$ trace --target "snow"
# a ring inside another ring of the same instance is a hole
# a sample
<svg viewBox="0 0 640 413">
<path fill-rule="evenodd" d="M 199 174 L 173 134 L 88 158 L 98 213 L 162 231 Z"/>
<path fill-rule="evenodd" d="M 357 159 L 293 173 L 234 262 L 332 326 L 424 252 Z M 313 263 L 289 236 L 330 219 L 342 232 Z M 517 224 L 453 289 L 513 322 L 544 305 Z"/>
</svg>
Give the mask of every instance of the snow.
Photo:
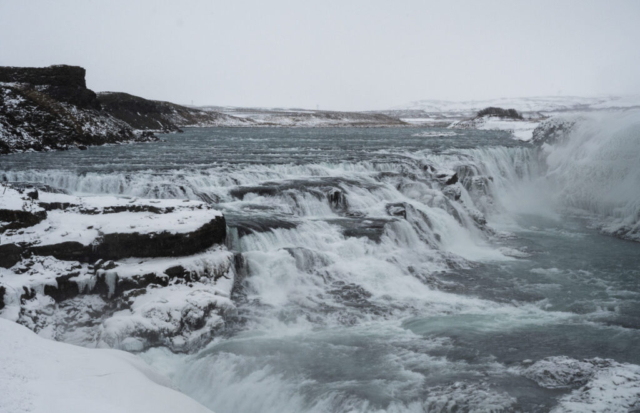
<svg viewBox="0 0 640 413">
<path fill-rule="evenodd" d="M 198 254 L 183 257 L 142 259 L 134 258 L 110 262 L 112 269 L 93 271 L 89 265 L 71 261 L 63 261 L 50 257 L 32 257 L 17 264 L 9 269 L 0 268 L 0 282 L 7 290 L 4 296 L 5 308 L 0 311 L 0 317 L 23 324 L 36 331 L 42 336 L 91 347 L 108 347 L 134 351 L 139 351 L 153 345 L 147 338 L 156 337 L 166 346 L 175 351 L 185 351 L 201 345 L 211 336 L 213 329 L 223 325 L 222 312 L 236 309 L 230 298 L 234 280 L 233 254 L 222 247 L 214 247 Z M 109 289 L 108 300 L 118 302 L 118 311 L 108 309 L 108 301 L 101 297 L 80 295 L 65 302 L 56 304 L 51 297 L 43 295 L 45 285 L 58 286 L 56 277 L 74 274 L 69 281 L 77 283 L 83 292 L 85 285 L 93 288 L 99 276 L 104 276 Z M 153 284 L 146 287 L 125 291 L 123 297 L 113 298 L 117 283 L 129 280 L 130 284 L 138 277 L 150 274 L 166 279 L 166 287 Z M 185 283 L 180 277 L 171 279 L 164 271 L 175 266 L 182 266 L 190 275 L 191 282 Z M 35 298 L 21 302 L 20 297 L 24 292 L 23 286 L 36 292 Z"/>
<path fill-rule="evenodd" d="M 70 261 L 64 261 L 58 260 L 52 257 L 43 257 L 35 256 L 30 259 L 28 267 L 22 261 L 10 269 L 0 268 L 0 285 L 4 286 L 8 289 L 5 293 L 5 309 L 0 312 L 0 318 L 16 319 L 17 315 L 17 311 L 10 311 L 11 308 L 20 304 L 19 298 L 24 292 L 23 287 L 34 290 L 40 294 L 44 294 L 44 287 L 48 285 L 57 287 L 56 277 L 74 272 L 85 274 L 88 272 L 88 265 Z"/>
<path fill-rule="evenodd" d="M 587 97 L 565 96 L 544 96 L 542 97 L 502 98 L 485 100 L 463 101 L 422 100 L 392 108 L 396 110 L 420 110 L 430 113 L 445 113 L 474 114 L 478 111 L 487 107 L 513 108 L 520 112 L 540 112 L 579 111 L 640 106 L 640 96 L 605 96 Z"/>
<path fill-rule="evenodd" d="M 43 339 L 24 327 L 9 321 L 0 319 L 0 405 L 0 412 L 13 413 L 76 413 L 109 413 L 172 412 L 205 413 L 211 411 L 173 388 L 170 381 L 155 371 L 137 356 L 116 350 L 88 349 Z"/>
<path fill-rule="evenodd" d="M 47 218 L 36 225 L 17 231 L 8 231 L 0 235 L 0 244 L 25 242 L 47 245 L 73 241 L 85 245 L 89 245 L 102 235 L 116 233 L 133 233 L 148 234 L 160 232 L 182 233 L 193 232 L 222 214 L 199 201 L 161 200 L 155 201 L 134 199 L 130 200 L 108 196 L 102 197 L 79 197 L 62 194 L 55 194 L 40 191 L 40 201 L 47 203 L 69 203 L 74 207 L 64 210 L 55 210 L 47 212 Z M 24 207 L 32 211 L 43 209 L 13 188 L 7 188 L 6 192 L 0 195 L 0 208 L 18 210 Z M 147 212 L 143 211 L 135 212 L 99 213 L 108 208 L 122 207 L 122 205 L 134 210 L 150 206 L 164 213 Z"/>
<path fill-rule="evenodd" d="M 24 211 L 35 212 L 44 211 L 33 200 L 25 195 L 23 195 L 14 189 L 10 188 L 6 188 L 0 184 L 0 210 Z"/>
<path fill-rule="evenodd" d="M 466 128 L 484 130 L 497 130 L 510 132 L 516 140 L 529 141 L 533 136 L 533 132 L 540 122 L 528 120 L 517 120 L 495 117 L 483 117 L 481 118 L 477 118 L 455 122 L 450 125 L 450 128 Z"/>
</svg>

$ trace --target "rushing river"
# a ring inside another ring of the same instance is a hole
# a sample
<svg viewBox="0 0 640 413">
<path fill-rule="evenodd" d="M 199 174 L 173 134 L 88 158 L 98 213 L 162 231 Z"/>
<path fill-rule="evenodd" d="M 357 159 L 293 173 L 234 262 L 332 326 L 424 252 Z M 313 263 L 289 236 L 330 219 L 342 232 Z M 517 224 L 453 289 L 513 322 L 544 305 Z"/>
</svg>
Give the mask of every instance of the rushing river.
<svg viewBox="0 0 640 413">
<path fill-rule="evenodd" d="M 577 360 L 599 358 L 640 365 L 640 244 L 606 235 L 594 227 L 593 214 L 615 211 L 607 216 L 623 220 L 640 209 L 640 174 L 637 123 L 626 121 L 629 131 L 608 140 L 620 154 L 607 168 L 600 162 L 582 166 L 583 158 L 602 156 L 588 141 L 575 143 L 577 149 L 545 150 L 512 140 L 505 132 L 409 128 L 387 129 L 187 129 L 184 134 L 163 135 L 161 143 L 98 147 L 83 151 L 19 154 L 0 158 L 0 178 L 41 182 L 79 194 L 114 194 L 137 197 L 202 199 L 225 212 L 229 228 L 228 247 L 237 252 L 236 314 L 229 315 L 225 332 L 198 354 L 174 355 L 164 348 L 148 350 L 142 357 L 172 378 L 178 388 L 218 413 L 269 412 L 301 412 L 550 411 L 579 386 L 542 386 L 531 366 L 547 357 L 564 356 Z M 589 185 L 601 186 L 615 177 L 621 162 L 628 162 L 618 179 L 632 178 L 617 204 L 612 196 L 589 192 Z M 575 165 L 601 169 L 589 182 L 578 182 L 584 174 Z"/>
</svg>

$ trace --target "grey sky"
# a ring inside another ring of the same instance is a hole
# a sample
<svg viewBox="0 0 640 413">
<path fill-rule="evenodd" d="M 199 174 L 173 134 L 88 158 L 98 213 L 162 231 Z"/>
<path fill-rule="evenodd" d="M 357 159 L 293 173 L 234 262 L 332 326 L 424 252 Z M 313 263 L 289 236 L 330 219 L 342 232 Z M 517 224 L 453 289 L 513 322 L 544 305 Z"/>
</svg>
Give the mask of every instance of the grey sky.
<svg viewBox="0 0 640 413">
<path fill-rule="evenodd" d="M 244 106 L 279 106 L 350 110 L 387 108 L 419 99 L 445 99 L 452 100 L 551 95 L 640 94 L 640 1 L 537 1 L 234 1 L 82 0 L 72 1 L 0 0 L 0 65 L 39 66 L 62 63 L 85 66 L 89 87 L 97 91 L 124 91 L 145 97 L 184 103 Z"/>
</svg>

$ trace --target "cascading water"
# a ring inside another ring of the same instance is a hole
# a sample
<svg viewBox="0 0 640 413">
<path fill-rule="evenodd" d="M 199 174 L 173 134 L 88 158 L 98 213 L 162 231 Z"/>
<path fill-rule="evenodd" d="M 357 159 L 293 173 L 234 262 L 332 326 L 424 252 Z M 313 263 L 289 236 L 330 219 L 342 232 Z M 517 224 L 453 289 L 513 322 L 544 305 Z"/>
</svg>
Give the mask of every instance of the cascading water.
<svg viewBox="0 0 640 413">
<path fill-rule="evenodd" d="M 603 236 L 585 226 L 582 220 L 557 213 L 562 206 L 582 209 L 637 229 L 640 169 L 634 162 L 639 142 L 634 116 L 612 122 L 619 129 L 576 127 L 567 141 L 541 147 L 514 142 L 504 133 L 486 131 L 426 132 L 413 129 L 195 129 L 153 145 L 104 147 L 82 153 L 22 154 L 5 158 L 0 172 L 7 180 L 36 181 L 76 193 L 104 193 L 141 197 L 202 199 L 223 209 L 230 228 L 228 246 L 237 253 L 236 313 L 227 320 L 227 332 L 196 355 L 175 355 L 164 349 L 152 349 L 142 356 L 169 375 L 180 389 L 218 412 L 301 412 L 546 411 L 558 405 L 558 391 L 538 385 L 529 372 L 531 363 L 553 356 L 613 358 L 621 362 L 640 363 L 631 343 L 638 341 L 639 245 Z M 75 166 L 42 170 L 36 163 L 47 156 L 48 163 Z M 595 183 L 608 186 L 606 190 L 590 187 Z"/>
</svg>

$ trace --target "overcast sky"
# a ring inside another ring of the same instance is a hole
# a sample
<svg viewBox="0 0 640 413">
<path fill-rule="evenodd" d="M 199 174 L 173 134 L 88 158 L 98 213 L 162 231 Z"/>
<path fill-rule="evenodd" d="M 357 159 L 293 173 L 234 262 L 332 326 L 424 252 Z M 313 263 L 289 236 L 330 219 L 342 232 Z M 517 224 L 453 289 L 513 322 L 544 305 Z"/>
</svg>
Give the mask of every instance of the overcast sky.
<svg viewBox="0 0 640 413">
<path fill-rule="evenodd" d="M 99 0 L 0 0 L 0 65 L 23 66 L 44 66 L 63 63 L 86 67 L 88 87 L 96 91 L 123 91 L 143 97 L 196 105 L 275 106 L 348 110 L 383 109 L 422 99 L 460 100 L 553 95 L 640 94 L 640 1 L 585 0 L 523 1 L 325 1 Z"/>
</svg>

